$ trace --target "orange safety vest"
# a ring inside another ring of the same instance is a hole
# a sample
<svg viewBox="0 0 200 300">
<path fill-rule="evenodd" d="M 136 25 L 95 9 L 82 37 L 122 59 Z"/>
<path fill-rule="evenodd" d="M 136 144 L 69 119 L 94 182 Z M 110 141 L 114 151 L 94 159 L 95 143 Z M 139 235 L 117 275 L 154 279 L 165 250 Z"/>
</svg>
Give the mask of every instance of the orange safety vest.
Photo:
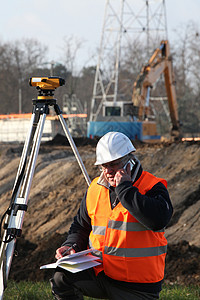
<svg viewBox="0 0 200 300">
<path fill-rule="evenodd" d="M 129 282 L 142 283 L 150 283 L 157 282 L 163 279 L 164 275 L 165 261 L 167 246 L 167 241 L 164 235 L 164 229 L 159 231 L 152 231 L 140 223 L 120 203 L 112 210 L 110 202 L 109 189 L 97 184 L 98 177 L 92 181 L 87 193 L 86 204 L 89 215 L 91 219 L 92 230 L 89 237 L 90 246 L 98 250 L 98 255 L 102 260 L 102 264 L 94 268 L 96 275 L 103 269 L 106 275 L 116 280 Z M 138 188 L 140 193 L 144 194 L 153 187 L 156 183 L 161 182 L 167 187 L 167 183 L 164 179 L 158 178 L 147 172 L 143 171 L 139 179 L 132 185 Z"/>
</svg>

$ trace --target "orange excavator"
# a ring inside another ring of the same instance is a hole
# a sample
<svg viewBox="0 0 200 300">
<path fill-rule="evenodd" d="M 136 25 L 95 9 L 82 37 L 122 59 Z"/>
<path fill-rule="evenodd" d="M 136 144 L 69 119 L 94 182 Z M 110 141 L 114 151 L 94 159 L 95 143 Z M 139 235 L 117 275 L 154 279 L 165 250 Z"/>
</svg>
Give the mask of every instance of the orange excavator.
<svg viewBox="0 0 200 300">
<path fill-rule="evenodd" d="M 139 75 L 134 84 L 133 91 L 132 101 L 135 109 L 136 107 L 138 121 L 148 120 L 149 108 L 150 91 L 152 87 L 162 74 L 164 74 L 166 91 L 168 100 L 169 111 L 172 124 L 171 135 L 178 139 L 180 136 L 180 124 L 178 116 L 177 102 L 176 97 L 175 83 L 173 70 L 172 61 L 170 54 L 169 44 L 167 40 L 162 40 L 159 48 L 156 48 L 153 54 L 149 60 L 147 65 L 143 66 L 143 67 Z"/>
</svg>

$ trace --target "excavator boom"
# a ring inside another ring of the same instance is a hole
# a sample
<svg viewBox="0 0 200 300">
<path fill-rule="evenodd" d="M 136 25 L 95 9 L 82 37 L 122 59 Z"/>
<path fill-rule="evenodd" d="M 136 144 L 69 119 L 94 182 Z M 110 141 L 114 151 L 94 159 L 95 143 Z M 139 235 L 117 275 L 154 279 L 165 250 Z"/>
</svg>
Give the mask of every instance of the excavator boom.
<svg viewBox="0 0 200 300">
<path fill-rule="evenodd" d="M 151 57 L 148 62 L 148 64 L 143 67 L 139 75 L 134 84 L 133 93 L 132 99 L 134 107 L 137 107 L 137 116 L 140 121 L 148 119 L 150 90 L 153 85 L 159 78 L 163 73 L 165 80 L 165 85 L 167 94 L 169 110 L 172 124 L 172 135 L 178 136 L 180 133 L 180 127 L 179 122 L 177 105 L 174 76 L 172 64 L 172 60 L 170 56 L 170 51 L 169 44 L 167 40 L 162 40 L 160 46 L 160 47 L 156 49 Z"/>
</svg>

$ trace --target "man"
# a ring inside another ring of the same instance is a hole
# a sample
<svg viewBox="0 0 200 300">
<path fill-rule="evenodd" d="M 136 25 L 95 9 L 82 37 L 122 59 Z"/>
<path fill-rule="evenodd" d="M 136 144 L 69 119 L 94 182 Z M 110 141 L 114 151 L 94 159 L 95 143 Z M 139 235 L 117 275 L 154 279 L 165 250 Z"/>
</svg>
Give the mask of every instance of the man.
<svg viewBox="0 0 200 300">
<path fill-rule="evenodd" d="M 164 179 L 158 178 L 143 170 L 138 159 L 134 156 L 135 148 L 127 136 L 118 132 L 109 132 L 99 140 L 96 150 L 96 161 L 95 165 L 99 166 L 101 173 L 100 177 L 95 178 L 90 185 L 71 226 L 67 239 L 62 246 L 56 252 L 56 258 L 60 259 L 70 246 L 74 247 L 67 254 L 83 250 L 92 247 L 98 250 L 95 254 L 101 258 L 102 265 L 74 274 L 57 268 L 51 282 L 53 295 L 58 299 L 83 299 L 83 295 L 98 298 L 120 300 L 158 299 L 164 274 L 165 261 L 167 242 L 164 236 L 164 229 L 171 217 L 173 210 L 167 189 L 167 183 Z"/>
</svg>

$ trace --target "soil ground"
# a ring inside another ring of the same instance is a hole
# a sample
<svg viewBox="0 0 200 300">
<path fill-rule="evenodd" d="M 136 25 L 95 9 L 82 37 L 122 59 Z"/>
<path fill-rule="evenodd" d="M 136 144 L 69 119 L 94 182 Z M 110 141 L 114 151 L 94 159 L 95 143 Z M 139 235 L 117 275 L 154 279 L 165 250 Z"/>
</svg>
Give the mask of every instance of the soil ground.
<svg viewBox="0 0 200 300">
<path fill-rule="evenodd" d="M 55 261 L 54 256 L 56 250 L 66 238 L 71 223 L 79 207 L 82 198 L 85 192 L 87 185 L 72 150 L 65 137 L 57 136 L 53 141 L 41 144 L 29 198 L 28 209 L 24 216 L 22 237 L 18 239 L 16 248 L 18 255 L 13 257 L 9 278 L 17 280 L 41 280 L 50 278 L 52 271 L 38 269 L 41 265 Z M 168 188 L 174 208 L 174 214 L 166 229 L 166 235 L 169 244 L 166 262 L 166 270 L 165 281 L 172 283 L 177 282 L 181 284 L 200 284 L 200 165 L 200 144 L 191 142 L 156 144 L 146 144 L 137 142 L 135 145 L 137 149 L 136 155 L 140 160 L 144 169 L 159 177 L 165 178 L 168 182 Z M 23 148 L 23 144 L 0 144 L 0 160 L 1 164 L 0 175 L 0 194 L 1 216 L 5 212 L 9 205 L 19 162 Z M 84 139 L 73 139 L 88 173 L 91 179 L 100 173 L 94 165 L 96 140 Z"/>
</svg>

